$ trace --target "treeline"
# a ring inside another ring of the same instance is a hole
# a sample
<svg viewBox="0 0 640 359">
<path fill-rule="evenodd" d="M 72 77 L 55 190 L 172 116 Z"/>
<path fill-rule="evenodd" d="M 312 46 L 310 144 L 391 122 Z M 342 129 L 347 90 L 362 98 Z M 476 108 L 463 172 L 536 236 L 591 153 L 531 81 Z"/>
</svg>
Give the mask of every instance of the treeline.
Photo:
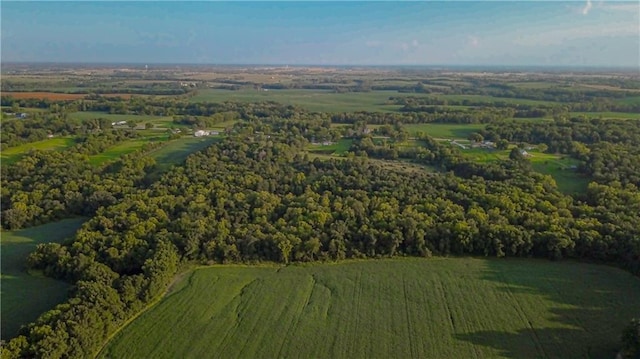
<svg viewBox="0 0 640 359">
<path fill-rule="evenodd" d="M 465 99 L 459 99 L 441 98 L 436 96 L 430 97 L 395 97 L 393 96 L 388 99 L 391 103 L 402 106 L 400 110 L 404 112 L 434 112 L 447 110 L 447 106 L 467 106 L 483 108 L 510 109 L 511 117 L 522 118 L 537 118 L 557 116 L 571 112 L 604 112 L 608 111 L 617 112 L 632 112 L 640 113 L 640 103 L 635 103 L 631 102 L 627 103 L 613 101 L 609 98 L 602 98 L 600 97 L 580 102 L 571 102 L 547 104 L 521 104 L 510 101 L 504 101 L 497 98 L 493 100 Z"/>
<path fill-rule="evenodd" d="M 240 116 L 237 112 L 231 111 L 227 111 L 225 112 L 219 112 L 214 114 L 210 116 L 202 117 L 204 116 L 191 116 L 187 115 L 181 116 L 174 116 L 173 123 L 175 124 L 184 125 L 196 128 L 205 128 L 214 126 L 220 124 L 224 122 L 231 121 L 238 119 Z"/>
</svg>

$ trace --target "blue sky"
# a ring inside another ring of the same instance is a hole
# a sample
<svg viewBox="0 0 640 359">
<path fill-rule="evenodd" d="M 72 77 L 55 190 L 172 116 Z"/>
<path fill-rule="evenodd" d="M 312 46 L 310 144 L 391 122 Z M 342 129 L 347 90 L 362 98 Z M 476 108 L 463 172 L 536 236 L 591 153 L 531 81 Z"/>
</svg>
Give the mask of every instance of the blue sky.
<svg viewBox="0 0 640 359">
<path fill-rule="evenodd" d="M 104 62 L 245 64 L 405 65 L 538 65 L 638 67 L 640 60 L 640 2 L 586 1 L 507 1 L 349 2 L 154 2 L 35 2 L 2 0 L 1 5 L 1 61 L 58 62 Z"/>
</svg>

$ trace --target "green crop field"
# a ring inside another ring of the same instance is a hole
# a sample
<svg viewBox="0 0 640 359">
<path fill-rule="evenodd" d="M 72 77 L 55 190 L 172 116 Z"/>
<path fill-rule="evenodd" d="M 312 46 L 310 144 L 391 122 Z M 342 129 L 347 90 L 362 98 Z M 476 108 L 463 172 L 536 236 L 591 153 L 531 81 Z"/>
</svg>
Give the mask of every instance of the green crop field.
<svg viewBox="0 0 640 359">
<path fill-rule="evenodd" d="M 426 124 L 409 124 L 404 126 L 407 131 L 412 135 L 416 135 L 418 132 L 422 132 L 436 138 L 461 138 L 465 139 L 472 133 L 484 128 L 486 124 L 450 124 L 428 123 Z"/>
<path fill-rule="evenodd" d="M 461 100 L 478 101 L 482 102 L 491 103 L 502 102 L 512 104 L 535 105 L 547 105 L 555 103 L 551 101 L 535 100 L 516 98 L 498 97 L 483 95 L 456 95 L 454 94 L 450 95 L 432 95 L 432 97 L 436 97 L 444 99 L 457 100 Z"/>
<path fill-rule="evenodd" d="M 84 218 L 75 218 L 21 230 L 1 233 L 1 304 L 0 311 L 2 319 L 1 324 L 1 335 L 2 339 L 10 338 L 16 334 L 21 325 L 34 321 L 39 315 L 55 306 L 66 298 L 69 286 L 66 282 L 59 281 L 37 274 L 30 274 L 25 270 L 26 258 L 35 248 L 37 244 L 51 242 L 59 242 L 73 235 L 85 220 Z"/>
<path fill-rule="evenodd" d="M 147 143 L 162 137 L 145 137 L 141 138 L 135 139 L 125 141 L 117 144 L 109 148 L 103 152 L 89 157 L 90 163 L 94 165 L 101 165 L 109 161 L 114 160 L 124 155 L 128 154 L 137 150 L 143 147 Z"/>
<path fill-rule="evenodd" d="M 63 150 L 74 145 L 74 138 L 70 137 L 59 137 L 25 144 L 22 145 L 8 148 L 1 151 L 1 156 L 2 164 L 7 165 L 17 161 L 27 152 L 32 149 L 45 150 Z"/>
<path fill-rule="evenodd" d="M 640 279 L 617 268 L 568 261 L 552 262 L 546 260 L 451 258 L 424 259 L 413 258 L 342 262 L 338 264 L 320 264 L 280 267 L 219 266 L 197 269 L 176 285 L 169 295 L 118 333 L 100 354 L 104 358 L 363 358 L 614 358 L 619 345 L 619 334 L 629 318 L 640 314 Z"/>
<path fill-rule="evenodd" d="M 314 90 L 278 90 L 260 91 L 252 89 L 244 89 L 236 91 L 214 89 L 198 90 L 198 93 L 189 100 L 195 102 L 215 102 L 230 101 L 249 102 L 272 101 L 289 105 L 297 105 L 310 111 L 333 112 L 376 111 L 396 111 L 401 107 L 388 103 L 388 97 L 409 96 L 395 91 L 382 91 L 338 93 L 332 91 Z"/>
<path fill-rule="evenodd" d="M 173 165 L 183 162 L 189 154 L 204 149 L 215 142 L 219 141 L 222 137 L 186 137 L 171 141 L 162 147 L 149 153 L 156 161 L 157 165 L 156 171 L 163 172 Z"/>
<path fill-rule="evenodd" d="M 640 104 L 640 96 L 630 96 L 626 97 L 614 100 L 614 102 L 620 103 L 623 104 Z"/>
</svg>

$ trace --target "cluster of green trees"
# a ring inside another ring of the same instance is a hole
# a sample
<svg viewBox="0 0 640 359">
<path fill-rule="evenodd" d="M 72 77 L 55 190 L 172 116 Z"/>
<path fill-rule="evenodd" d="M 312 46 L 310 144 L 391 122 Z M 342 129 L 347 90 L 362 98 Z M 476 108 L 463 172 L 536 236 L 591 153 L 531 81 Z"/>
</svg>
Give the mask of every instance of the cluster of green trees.
<svg viewBox="0 0 640 359">
<path fill-rule="evenodd" d="M 568 154 L 582 161 L 578 170 L 592 177 L 596 182 L 606 184 L 619 182 L 623 185 L 630 184 L 640 187 L 640 128 L 635 121 L 589 119 L 581 119 L 575 118 L 570 120 L 562 120 L 538 122 L 503 121 L 490 124 L 480 132 L 484 138 L 494 141 L 506 140 L 513 142 L 543 144 L 547 145 L 547 152 Z"/>
<path fill-rule="evenodd" d="M 174 124 L 185 125 L 190 127 L 199 128 L 204 128 L 211 127 L 224 122 L 231 121 L 235 120 L 239 118 L 239 113 L 232 111 L 228 111 L 226 112 L 222 112 L 216 113 L 210 116 L 205 117 L 199 116 L 191 116 L 187 115 L 181 116 L 174 116 L 173 122 Z"/>
<path fill-rule="evenodd" d="M 144 185 L 144 180 L 148 172 L 153 168 L 155 161 L 144 153 L 159 144 L 150 143 L 139 152 L 123 156 L 113 163 L 102 167 L 96 167 L 90 164 L 87 155 L 94 154 L 102 151 L 108 146 L 118 140 L 117 135 L 109 136 L 96 135 L 87 137 L 75 147 L 63 152 L 34 150 L 29 152 L 15 164 L 8 166 L 2 166 L 1 193 L 1 219 L 2 227 L 8 229 L 17 229 L 27 226 L 32 226 L 75 215 L 92 216 L 99 207 L 112 204 L 135 192 L 136 188 Z"/>
</svg>

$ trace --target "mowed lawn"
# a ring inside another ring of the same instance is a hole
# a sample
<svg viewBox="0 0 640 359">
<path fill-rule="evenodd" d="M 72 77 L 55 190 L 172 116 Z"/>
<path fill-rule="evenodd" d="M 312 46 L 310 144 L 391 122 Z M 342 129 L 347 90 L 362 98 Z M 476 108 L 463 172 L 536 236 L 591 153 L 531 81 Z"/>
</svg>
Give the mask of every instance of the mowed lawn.
<svg viewBox="0 0 640 359">
<path fill-rule="evenodd" d="M 331 142 L 333 143 L 327 145 L 319 144 L 310 144 L 308 148 L 310 152 L 322 154 L 326 154 L 343 155 L 351 148 L 353 141 L 352 139 L 341 139 L 336 142 Z"/>
<path fill-rule="evenodd" d="M 149 153 L 149 155 L 155 159 L 157 166 L 160 171 L 164 171 L 173 165 L 183 162 L 190 154 L 201 150 L 222 139 L 221 137 L 184 137 L 179 139 L 171 141 L 162 147 Z"/>
<path fill-rule="evenodd" d="M 404 126 L 404 127 L 410 135 L 415 136 L 418 132 L 422 132 L 434 138 L 445 138 L 450 139 L 457 138 L 466 139 L 469 135 L 482 129 L 487 125 L 483 124 L 452 124 L 430 123 L 424 124 L 409 124 Z"/>
<path fill-rule="evenodd" d="M 5 149 L 1 151 L 1 159 L 3 166 L 17 162 L 26 152 L 33 149 L 42 150 L 63 150 L 74 145 L 76 141 L 71 137 L 59 137 L 25 144 Z"/>
<path fill-rule="evenodd" d="M 35 320 L 38 316 L 66 299 L 69 287 L 67 283 L 42 276 L 29 274 L 25 268 L 27 256 L 41 243 L 58 242 L 72 236 L 86 219 L 81 217 L 74 219 L 68 219 L 44 225 L 16 231 L 5 231 L 1 233 L 1 305 L 0 309 L 1 317 L 1 338 L 5 339 L 13 337 L 17 332 L 21 325 L 27 324 Z"/>
<path fill-rule="evenodd" d="M 108 148 L 104 151 L 98 154 L 89 156 L 90 163 L 94 165 L 101 165 L 109 161 L 115 160 L 122 156 L 133 152 L 141 148 L 146 144 L 152 141 L 161 141 L 167 138 L 166 134 L 158 133 L 158 134 L 127 140 L 114 145 Z"/>
<path fill-rule="evenodd" d="M 579 358 L 614 358 L 619 345 L 620 332 L 631 317 L 640 315 L 640 279 L 617 268 L 567 261 L 553 262 L 545 260 L 515 259 L 435 258 L 431 259 L 409 258 L 343 262 L 338 264 L 315 264 L 304 266 L 219 266 L 197 269 L 176 285 L 171 294 L 119 332 L 100 354 L 102 358 Z"/>
</svg>

